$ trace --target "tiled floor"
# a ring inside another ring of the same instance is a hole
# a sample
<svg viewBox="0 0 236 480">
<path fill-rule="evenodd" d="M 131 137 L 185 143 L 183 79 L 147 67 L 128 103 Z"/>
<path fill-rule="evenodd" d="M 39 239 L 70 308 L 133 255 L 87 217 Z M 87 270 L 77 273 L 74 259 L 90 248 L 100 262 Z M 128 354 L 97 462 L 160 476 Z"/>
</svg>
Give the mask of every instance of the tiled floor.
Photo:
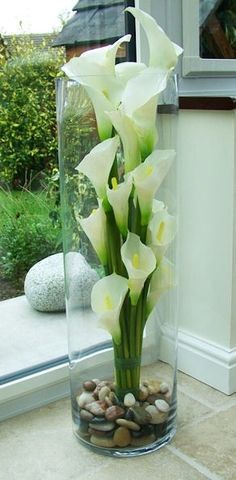
<svg viewBox="0 0 236 480">
<path fill-rule="evenodd" d="M 125 480 L 201 480 L 205 479 L 214 480 L 236 480 L 236 394 L 229 397 L 179 372 L 178 379 L 178 398 L 179 402 L 178 417 L 178 430 L 175 438 L 169 446 L 149 455 L 132 459 L 115 459 L 94 454 L 78 444 L 71 432 L 70 404 L 68 399 L 62 400 L 48 406 L 11 419 L 0 424 L 0 480 Z"/>
</svg>

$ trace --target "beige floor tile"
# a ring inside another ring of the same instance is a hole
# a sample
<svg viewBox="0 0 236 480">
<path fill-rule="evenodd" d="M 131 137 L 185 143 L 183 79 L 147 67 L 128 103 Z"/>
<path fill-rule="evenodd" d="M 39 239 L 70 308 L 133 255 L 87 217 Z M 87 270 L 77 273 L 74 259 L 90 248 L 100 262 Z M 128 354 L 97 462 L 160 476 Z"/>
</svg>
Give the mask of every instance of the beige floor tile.
<svg viewBox="0 0 236 480">
<path fill-rule="evenodd" d="M 92 471 L 88 477 L 83 476 L 80 480 L 143 480 L 146 478 L 150 480 L 205 480 L 207 477 L 175 456 L 164 448 L 159 451 L 143 457 L 137 457 L 133 459 L 122 460 L 110 459 L 106 467 L 98 469 L 95 476 Z"/>
<path fill-rule="evenodd" d="M 205 404 L 214 409 L 220 408 L 225 405 L 228 407 L 232 405 L 236 405 L 236 394 L 229 396 L 203 383 L 198 381 L 187 375 L 182 373 L 183 372 L 178 372 L 177 380 L 178 382 L 178 390 L 194 398 L 200 402 Z"/>
<path fill-rule="evenodd" d="M 70 406 L 70 401 L 66 399 L 9 420 L 2 423 L 0 429 L 0 480 L 101 480 L 115 478 L 115 480 L 142 480 L 147 474 L 150 480 L 170 480 L 202 480 L 206 477 L 164 448 L 150 455 L 132 459 L 114 459 L 94 454 L 79 444 L 72 434 Z"/>
<path fill-rule="evenodd" d="M 196 400 L 191 398 L 178 390 L 177 416 L 177 432 L 183 427 L 189 424 L 194 424 L 199 421 L 204 417 L 206 417 L 214 411 L 212 409 Z"/>
<path fill-rule="evenodd" d="M 221 476 L 225 480 L 236 480 L 236 405 L 225 411 L 220 411 L 210 418 L 204 420 L 193 426 L 187 426 L 183 428 L 180 434 L 176 436 L 173 445 L 178 449 L 188 455 L 192 458 L 199 462 L 211 471 Z"/>
</svg>

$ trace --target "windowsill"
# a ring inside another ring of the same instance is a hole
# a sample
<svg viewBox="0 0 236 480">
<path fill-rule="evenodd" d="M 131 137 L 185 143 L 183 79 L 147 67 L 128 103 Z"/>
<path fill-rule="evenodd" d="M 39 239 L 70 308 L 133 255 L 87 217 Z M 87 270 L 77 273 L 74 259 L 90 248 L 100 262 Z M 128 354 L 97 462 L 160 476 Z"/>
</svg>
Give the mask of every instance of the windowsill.
<svg viewBox="0 0 236 480">
<path fill-rule="evenodd" d="M 67 343 L 66 320 L 65 313 L 45 313 L 34 310 L 29 304 L 25 296 L 22 296 L 0 302 L 1 333 L 0 342 L 0 348 L 1 356 L 3 360 L 0 365 L 0 384 L 3 377 L 12 377 L 16 378 L 17 374 L 22 371 L 26 374 L 34 369 L 38 369 L 39 365 L 48 363 L 67 355 Z"/>
</svg>

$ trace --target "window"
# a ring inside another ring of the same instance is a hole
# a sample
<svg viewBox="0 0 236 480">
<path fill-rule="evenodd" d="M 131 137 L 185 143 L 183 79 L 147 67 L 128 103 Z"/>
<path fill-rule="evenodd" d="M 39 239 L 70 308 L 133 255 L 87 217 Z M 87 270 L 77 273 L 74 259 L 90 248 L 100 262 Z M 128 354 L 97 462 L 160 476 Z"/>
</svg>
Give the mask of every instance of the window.
<svg viewBox="0 0 236 480">
<path fill-rule="evenodd" d="M 11 29 L 0 37 L 0 79 L 5 89 L 1 88 L 0 99 L 0 128 L 2 141 L 0 151 L 0 311 L 0 420 L 56 399 L 66 394 L 69 390 L 67 359 L 67 338 L 65 312 L 50 313 L 35 311 L 28 303 L 24 295 L 24 278 L 27 271 L 41 259 L 62 250 L 62 246 L 58 245 L 57 216 L 56 206 L 58 198 L 51 201 L 47 194 L 52 188 L 55 194 L 58 188 L 58 177 L 50 169 L 57 156 L 55 100 L 54 81 L 65 59 L 65 54 L 69 59 L 69 51 L 75 43 L 73 37 L 68 45 L 62 39 L 57 46 L 66 47 L 62 51 L 50 46 L 58 35 L 48 27 L 49 34 L 35 34 L 30 37 L 15 25 L 8 27 L 7 20 L 12 15 L 6 10 L 5 24 L 1 30 Z M 124 22 L 124 16 L 120 15 L 125 5 L 134 5 L 133 1 L 117 0 L 109 4 L 110 9 L 106 16 L 110 16 L 110 10 L 122 20 L 114 28 L 114 19 L 106 38 L 104 29 L 98 32 L 103 36 L 100 43 L 113 43 L 114 39 L 123 35 L 127 27 Z M 37 18 L 33 9 L 30 21 L 33 30 L 45 31 L 45 13 L 43 5 L 37 12 Z M 83 5 L 78 2 L 64 0 L 64 8 L 68 8 L 68 14 L 78 21 L 82 18 Z M 55 0 L 51 4 L 50 19 L 60 33 L 62 29 L 61 22 L 57 19 L 58 6 Z M 24 32 L 27 13 L 21 10 L 15 14 L 20 15 L 19 24 L 22 18 Z M 99 18 L 96 31 L 86 24 L 92 42 L 99 26 Z M 135 44 L 131 45 L 126 55 L 133 61 Z M 45 76 L 49 76 L 47 88 L 42 87 L 42 80 Z M 90 8 L 94 8 L 94 1 L 84 2 Z M 130 18 L 128 28 L 134 30 Z M 47 148 L 50 143 L 50 159 Z M 99 8 L 95 8 L 96 13 L 100 14 Z M 37 172 L 32 169 L 38 165 Z M 104 4 L 101 0 L 101 11 Z M 48 102 L 47 94 L 50 100 L 48 109 Z M 4 15 L 0 20 L 4 22 Z M 12 35 L 12 28 L 16 35 Z M 44 169 L 48 165 L 49 170 Z"/>
<path fill-rule="evenodd" d="M 236 23 L 236 4 L 235 0 L 182 0 L 183 16 L 183 44 L 184 48 L 183 65 L 183 76 L 190 77 L 224 76 L 226 77 L 235 76 L 236 72 L 236 31 L 235 27 Z"/>
</svg>

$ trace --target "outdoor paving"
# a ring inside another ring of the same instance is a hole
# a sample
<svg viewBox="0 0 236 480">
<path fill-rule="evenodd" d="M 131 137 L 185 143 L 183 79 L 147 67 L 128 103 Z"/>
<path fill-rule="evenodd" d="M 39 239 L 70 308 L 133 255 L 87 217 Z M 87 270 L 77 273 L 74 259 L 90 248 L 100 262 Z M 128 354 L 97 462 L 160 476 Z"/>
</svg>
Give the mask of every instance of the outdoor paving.
<svg viewBox="0 0 236 480">
<path fill-rule="evenodd" d="M 70 403 L 69 399 L 60 400 L 47 406 L 0 423 L 0 480 L 113 480 L 157 480 L 201 480 L 205 479 L 214 480 L 236 480 L 236 394 L 228 396 L 179 372 L 178 377 L 178 426 L 177 433 L 171 444 L 152 454 L 131 459 L 115 459 L 94 454 L 79 444 L 72 434 Z"/>
</svg>

